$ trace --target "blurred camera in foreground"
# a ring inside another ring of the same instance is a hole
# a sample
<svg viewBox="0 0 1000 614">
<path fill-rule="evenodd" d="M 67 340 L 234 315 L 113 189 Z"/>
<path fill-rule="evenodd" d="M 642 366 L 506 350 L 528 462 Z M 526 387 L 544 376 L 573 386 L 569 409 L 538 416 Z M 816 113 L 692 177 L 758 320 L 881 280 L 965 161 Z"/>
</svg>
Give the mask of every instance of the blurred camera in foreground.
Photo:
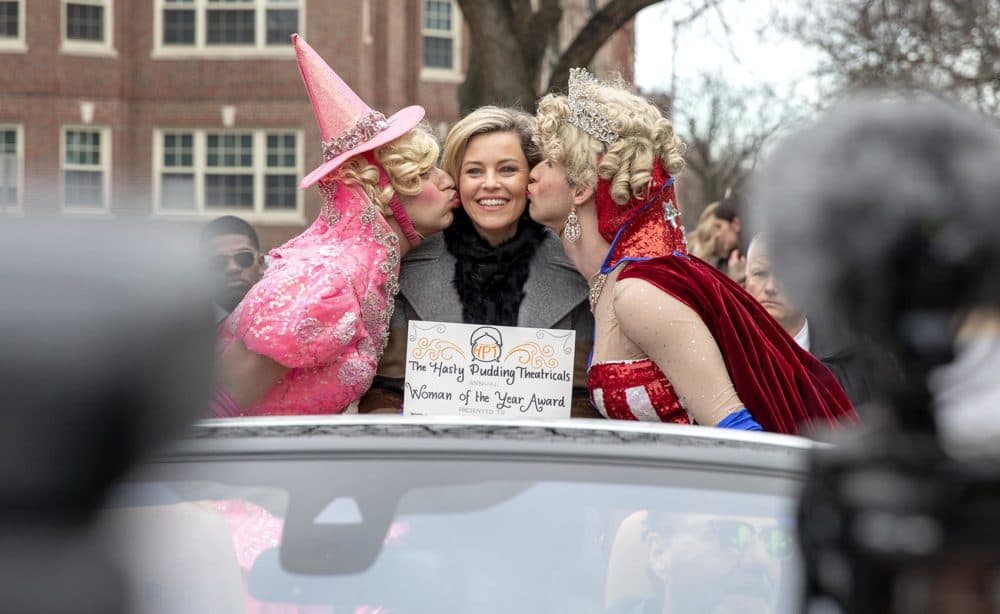
<svg viewBox="0 0 1000 614">
<path fill-rule="evenodd" d="M 120 589 L 115 575 L 89 525 L 113 483 L 134 464 L 180 433 L 205 410 L 210 389 L 214 333 L 209 287 L 203 275 L 195 238 L 151 224 L 19 220 L 4 223 L 0 230 L 0 373 L 4 410 L 0 416 L 0 498 L 0 586 L 5 586 L 5 610 L 30 612 L 120 612 Z"/>
<path fill-rule="evenodd" d="M 1000 471 L 996 463 L 1000 389 L 990 365 L 1000 365 L 1000 132 L 994 122 L 940 100 L 883 94 L 838 105 L 818 123 L 783 143 L 756 181 L 750 214 L 750 227 L 774 237 L 774 265 L 786 281 L 789 294 L 811 311 L 837 315 L 850 327 L 878 342 L 894 356 L 902 378 L 883 373 L 872 406 L 865 411 L 871 429 L 834 449 L 817 452 L 800 510 L 800 532 L 807 568 L 807 611 L 842 612 L 997 611 L 1000 592 Z M 959 414 L 978 441 L 963 440 L 953 427 Z M 938 424 L 949 425 L 948 448 L 942 445 Z M 970 348 L 983 353 L 974 362 L 966 360 Z"/>
</svg>

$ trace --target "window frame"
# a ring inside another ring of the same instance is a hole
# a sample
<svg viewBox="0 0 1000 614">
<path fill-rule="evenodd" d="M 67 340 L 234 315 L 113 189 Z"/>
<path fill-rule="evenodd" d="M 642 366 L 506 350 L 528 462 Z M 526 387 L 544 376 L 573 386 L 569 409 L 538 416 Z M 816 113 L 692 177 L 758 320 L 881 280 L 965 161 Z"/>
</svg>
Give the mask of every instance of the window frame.
<svg viewBox="0 0 1000 614">
<path fill-rule="evenodd" d="M 25 184 L 24 151 L 24 131 L 23 124 L 13 123 L 0 123 L 0 131 L 14 130 L 16 142 L 14 154 L 16 159 L 17 167 L 15 174 L 17 193 L 17 198 L 14 204 L 6 204 L 0 203 L 0 216 L 19 215 L 23 215 Z"/>
<path fill-rule="evenodd" d="M 4 0 L 5 3 L 11 3 L 17 5 L 18 9 L 18 32 L 16 36 L 12 37 L 0 36 L 0 53 L 23 53 L 28 51 L 25 37 L 26 5 L 25 0 Z"/>
<path fill-rule="evenodd" d="M 155 59 L 211 58 L 241 60 L 249 57 L 294 58 L 294 49 L 290 41 L 286 44 L 267 44 L 267 9 L 296 9 L 298 13 L 298 22 L 294 32 L 304 32 L 306 22 L 306 0 L 245 0 L 246 4 L 252 5 L 254 13 L 254 27 L 255 43 L 251 45 L 207 45 L 208 28 L 207 15 L 210 8 L 210 0 L 192 0 L 188 3 L 175 6 L 179 10 L 193 10 L 195 14 L 195 32 L 194 43 L 190 45 L 165 44 L 163 39 L 164 11 L 168 9 L 168 0 L 155 0 L 153 13 L 154 21 L 153 46 L 150 56 Z M 215 10 L 237 10 L 242 7 L 233 5 L 219 5 Z"/>
<path fill-rule="evenodd" d="M 65 54 L 106 56 L 117 57 L 117 52 L 114 46 L 114 0 L 60 0 L 60 52 Z M 68 37 L 68 28 L 69 24 L 68 9 L 69 4 L 76 4 L 102 7 L 104 11 L 104 40 L 100 42 L 75 40 Z"/>
<path fill-rule="evenodd" d="M 152 187 L 153 217 L 160 219 L 209 219 L 228 214 L 236 215 L 252 223 L 267 225 L 301 225 L 306 222 L 304 212 L 304 192 L 298 189 L 298 183 L 304 173 L 304 131 L 297 127 L 241 128 L 225 128 L 157 127 L 153 129 L 152 157 Z M 252 134 L 252 163 L 248 173 L 253 177 L 254 196 L 252 209 L 230 208 L 206 208 L 206 176 L 210 174 L 226 174 L 225 170 L 231 167 L 210 167 L 219 171 L 212 173 L 207 165 L 207 143 L 209 135 Z M 163 197 L 163 174 L 172 172 L 191 173 L 194 177 L 194 207 L 190 209 L 174 209 L 164 208 Z M 267 174 L 286 174 L 295 176 L 295 205 L 294 209 L 265 210 Z M 168 167 L 164 165 L 164 137 L 168 134 L 193 134 L 192 153 L 192 167 Z M 296 139 L 295 147 L 296 167 L 268 167 L 267 162 L 267 135 L 294 135 Z M 277 169 L 278 173 L 268 173 L 269 168 Z"/>
<path fill-rule="evenodd" d="M 459 6 L 456 0 L 447 0 L 451 5 L 451 21 L 449 30 L 427 29 L 426 24 L 426 12 L 428 0 L 421 0 L 420 7 L 421 44 L 420 59 L 421 70 L 420 75 L 421 80 L 430 81 L 459 82 L 464 78 L 462 70 L 462 40 L 464 19 Z M 431 67 L 424 66 L 424 47 L 425 39 L 430 36 L 441 38 L 449 38 L 453 41 L 452 52 L 453 66 L 449 68 Z"/>
<path fill-rule="evenodd" d="M 110 215 L 112 198 L 111 189 L 112 159 L 113 153 L 112 132 L 110 126 L 87 124 L 65 124 L 60 127 L 60 157 L 59 190 L 61 211 L 67 214 L 91 216 L 95 215 L 102 216 Z M 74 205 L 67 205 L 66 198 L 66 172 L 72 170 L 91 171 L 100 170 L 102 174 L 102 204 L 100 208 Z M 66 159 L 67 135 L 69 131 L 88 132 L 96 132 L 100 134 L 101 144 L 99 149 L 101 161 L 98 167 L 87 165 L 67 165 Z"/>
<path fill-rule="evenodd" d="M 372 45 L 374 42 L 374 21 L 373 8 L 370 0 L 362 0 L 361 17 L 362 15 L 362 40 L 365 45 Z"/>
</svg>

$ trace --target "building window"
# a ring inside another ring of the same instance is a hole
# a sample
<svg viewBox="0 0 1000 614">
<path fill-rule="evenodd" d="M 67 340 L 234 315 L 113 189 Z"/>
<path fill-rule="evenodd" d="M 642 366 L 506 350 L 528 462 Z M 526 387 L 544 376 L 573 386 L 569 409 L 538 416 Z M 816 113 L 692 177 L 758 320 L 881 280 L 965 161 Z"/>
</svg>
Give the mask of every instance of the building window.
<svg viewBox="0 0 1000 614">
<path fill-rule="evenodd" d="M 0 0 L 0 51 L 26 51 L 24 37 L 24 0 Z"/>
<path fill-rule="evenodd" d="M 5 213 L 19 211 L 22 205 L 23 165 L 23 142 L 20 126 L 0 125 L 0 212 Z"/>
<path fill-rule="evenodd" d="M 112 35 L 113 25 L 113 0 L 63 0 L 63 11 L 62 50 L 68 52 L 113 53 Z"/>
<path fill-rule="evenodd" d="M 205 130 L 166 129 L 157 131 L 154 149 L 156 197 L 156 212 L 164 216 L 177 214 L 216 215 L 229 212 L 251 217 L 256 214 L 265 219 L 301 217 L 302 207 L 301 195 L 297 187 L 302 171 L 301 137 L 297 131 L 269 130 Z"/>
<path fill-rule="evenodd" d="M 461 31 L 462 18 L 455 0 L 424 0 L 423 5 L 422 36 L 423 44 L 422 77 L 426 79 L 442 78 L 453 79 L 459 76 L 461 58 L 460 53 Z"/>
<path fill-rule="evenodd" d="M 97 128 L 89 127 L 68 127 L 63 129 L 62 150 L 62 200 L 64 209 L 76 212 L 105 212 L 109 211 L 110 191 L 110 168 L 111 152 L 110 131 L 106 128 Z"/>
<path fill-rule="evenodd" d="M 250 50 L 291 54 L 291 35 L 302 29 L 304 0 L 157 0 L 157 38 L 155 54 L 164 55 L 222 55 Z"/>
<path fill-rule="evenodd" d="M 105 38 L 104 23 L 104 7 L 99 5 L 85 4 L 73 2 L 66 5 L 67 16 L 66 23 L 66 39 L 96 42 L 103 42 Z"/>
</svg>

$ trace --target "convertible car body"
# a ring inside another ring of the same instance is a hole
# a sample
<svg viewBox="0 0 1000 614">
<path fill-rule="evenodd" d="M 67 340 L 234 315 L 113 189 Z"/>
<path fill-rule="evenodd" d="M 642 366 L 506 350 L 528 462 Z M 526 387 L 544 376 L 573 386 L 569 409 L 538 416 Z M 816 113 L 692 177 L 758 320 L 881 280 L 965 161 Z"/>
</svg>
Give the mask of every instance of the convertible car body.
<svg viewBox="0 0 1000 614">
<path fill-rule="evenodd" d="M 794 508 L 811 442 L 799 438 L 704 428 L 601 421 L 509 422 L 360 417 L 243 419 L 201 422 L 179 443 L 129 477 L 103 512 L 102 523 L 127 582 L 130 604 L 135 612 L 390 612 L 443 613 L 788 612 L 794 610 L 800 581 L 794 536 Z"/>
</svg>

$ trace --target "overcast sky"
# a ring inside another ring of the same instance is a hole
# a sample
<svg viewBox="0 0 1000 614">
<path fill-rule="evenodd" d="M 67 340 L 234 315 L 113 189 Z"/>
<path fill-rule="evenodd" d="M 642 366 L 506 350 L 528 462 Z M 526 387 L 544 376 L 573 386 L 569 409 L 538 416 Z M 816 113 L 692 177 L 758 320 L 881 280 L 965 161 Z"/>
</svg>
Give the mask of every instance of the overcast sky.
<svg viewBox="0 0 1000 614">
<path fill-rule="evenodd" d="M 764 82 L 777 86 L 780 91 L 789 83 L 798 83 L 801 93 L 811 98 L 815 87 L 808 75 L 817 61 L 814 53 L 793 41 L 779 38 L 772 32 L 765 34 L 763 41 L 758 34 L 768 24 L 775 6 L 789 7 L 789 0 L 722 0 L 720 4 L 730 31 L 728 38 L 723 23 L 715 12 L 706 13 L 695 23 L 673 32 L 672 21 L 686 14 L 684 3 L 668 2 L 655 5 L 640 12 L 636 19 L 636 53 L 635 80 L 642 89 L 668 91 L 670 87 L 672 36 L 677 36 L 677 55 L 675 59 L 679 86 L 707 72 L 718 72 L 734 83 L 745 85 Z"/>
</svg>

